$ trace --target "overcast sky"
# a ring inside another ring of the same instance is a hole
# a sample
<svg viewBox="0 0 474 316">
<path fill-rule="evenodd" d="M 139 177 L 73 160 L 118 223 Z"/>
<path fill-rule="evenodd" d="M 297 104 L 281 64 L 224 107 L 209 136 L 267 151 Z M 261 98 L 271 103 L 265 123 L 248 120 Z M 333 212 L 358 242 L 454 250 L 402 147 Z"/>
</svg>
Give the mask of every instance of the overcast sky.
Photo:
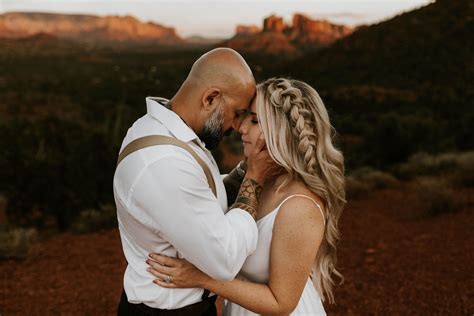
<svg viewBox="0 0 474 316">
<path fill-rule="evenodd" d="M 303 13 L 313 18 L 326 19 L 333 22 L 351 25 L 369 24 L 384 20 L 403 12 L 429 4 L 432 0 L 402 0 L 398 1 L 384 0 L 368 0 L 364 1 L 352 0 L 327 0 L 323 1 L 309 0 L 218 0 L 211 1 L 207 0 L 131 0 L 127 1 L 99 0 L 0 0 L 0 13 L 16 11 L 38 12 L 74 13 L 101 15 L 132 15 L 145 22 L 151 21 L 162 25 L 174 27 L 180 36 L 200 35 L 208 37 L 228 37 L 233 36 L 236 24 L 252 24 L 261 26 L 264 18 L 272 14 L 282 16 L 289 24 L 292 16 L 295 12 Z"/>
</svg>

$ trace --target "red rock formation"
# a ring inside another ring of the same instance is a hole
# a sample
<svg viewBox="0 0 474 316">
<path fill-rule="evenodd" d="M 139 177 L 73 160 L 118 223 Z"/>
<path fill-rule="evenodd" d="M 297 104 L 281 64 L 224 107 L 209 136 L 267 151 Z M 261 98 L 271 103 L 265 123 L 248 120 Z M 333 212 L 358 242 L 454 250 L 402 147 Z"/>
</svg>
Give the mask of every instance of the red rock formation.
<svg viewBox="0 0 474 316">
<path fill-rule="evenodd" d="M 283 18 L 272 15 L 272 16 L 265 18 L 264 21 L 263 31 L 266 32 L 270 32 L 281 33 L 283 32 L 285 28 L 285 24 L 284 23 Z"/>
<path fill-rule="evenodd" d="M 238 51 L 272 54 L 272 55 L 281 54 L 295 55 L 299 52 L 296 47 L 290 43 L 288 37 L 281 33 L 267 32 L 262 32 L 253 35 L 245 36 L 236 36 L 231 39 L 220 44 L 220 46 L 224 46 L 232 48 Z"/>
<path fill-rule="evenodd" d="M 352 29 L 343 25 L 336 25 L 324 20 L 313 20 L 301 14 L 295 14 L 293 18 L 293 22 L 290 35 L 291 40 L 303 45 L 314 44 L 324 46 L 329 44 L 340 38 L 352 33 Z"/>
<path fill-rule="evenodd" d="M 261 32 L 261 30 L 258 26 L 252 25 L 238 25 L 236 28 L 236 32 L 235 30 L 236 35 L 252 35 Z"/>
<path fill-rule="evenodd" d="M 241 51 L 277 54 L 283 53 L 288 54 L 298 54 L 303 49 L 314 49 L 329 45 L 336 40 L 350 34 L 353 30 L 347 26 L 341 25 L 336 25 L 324 20 L 313 20 L 301 14 L 295 14 L 293 18 L 293 22 L 291 26 L 284 25 L 283 18 L 272 15 L 264 19 L 262 32 L 256 32 L 256 28 L 252 29 L 252 32 L 244 32 L 247 30 L 238 26 L 236 34 L 233 38 L 221 44 Z"/>
<path fill-rule="evenodd" d="M 178 43 L 182 41 L 176 34 L 174 29 L 151 23 L 143 23 L 133 17 L 129 16 L 122 17 L 118 16 L 111 16 L 101 17 L 89 15 L 72 15 L 41 13 L 7 13 L 0 16 L 0 37 L 18 37 L 31 36 L 38 33 L 50 34 L 62 38 L 84 41 L 133 41 L 137 42 L 144 41 L 150 41 L 169 44 Z"/>
<path fill-rule="evenodd" d="M 23 37 L 28 36 L 28 33 L 15 29 L 11 29 L 7 27 L 5 19 L 3 15 L 0 15 L 0 37 L 3 38 L 10 38 Z"/>
</svg>

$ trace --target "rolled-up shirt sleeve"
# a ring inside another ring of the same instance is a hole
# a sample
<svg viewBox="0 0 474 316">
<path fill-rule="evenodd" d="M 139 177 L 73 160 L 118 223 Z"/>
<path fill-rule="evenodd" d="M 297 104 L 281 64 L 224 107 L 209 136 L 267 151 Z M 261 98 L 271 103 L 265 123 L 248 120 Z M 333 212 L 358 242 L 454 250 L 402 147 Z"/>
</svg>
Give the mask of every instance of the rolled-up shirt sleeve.
<svg viewBox="0 0 474 316">
<path fill-rule="evenodd" d="M 234 278 L 241 268 L 247 256 L 254 252 L 257 244 L 258 232 L 255 221 L 250 214 L 241 209 L 233 209 L 224 214 L 222 209 L 209 187 L 203 170 L 191 156 L 181 156 L 171 155 L 162 157 L 145 167 L 135 183 L 130 201 L 144 216 L 139 217 L 144 224 L 151 227 L 174 247 L 182 257 L 213 278 L 221 280 L 230 280 Z"/>
</svg>

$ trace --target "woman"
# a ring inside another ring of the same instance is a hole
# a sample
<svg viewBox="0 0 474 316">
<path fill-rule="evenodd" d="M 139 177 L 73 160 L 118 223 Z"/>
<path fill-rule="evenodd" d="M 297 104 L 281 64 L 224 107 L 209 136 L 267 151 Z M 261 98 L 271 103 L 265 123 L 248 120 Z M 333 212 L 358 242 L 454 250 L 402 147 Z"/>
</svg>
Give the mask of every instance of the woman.
<svg viewBox="0 0 474 316">
<path fill-rule="evenodd" d="M 326 315 L 321 301 L 335 302 L 332 289 L 335 282 L 334 277 L 343 278 L 336 268 L 336 245 L 339 239 L 337 223 L 345 204 L 343 155 L 332 145 L 333 130 L 326 110 L 317 92 L 307 84 L 298 80 L 272 78 L 257 86 L 257 100 L 252 104 L 250 115 L 245 119 L 240 128 L 244 145 L 244 155 L 248 155 L 262 133 L 271 157 L 282 168 L 275 178 L 265 183 L 259 202 L 257 222 L 259 233 L 257 249 L 245 262 L 238 277 L 231 281 L 220 281 L 212 279 L 186 261 L 152 254 L 147 262 L 150 266 L 149 271 L 158 278 L 155 283 L 163 287 L 175 288 L 198 287 L 204 288 L 229 300 L 224 308 L 224 315 L 284 314 L 305 315 Z"/>
</svg>

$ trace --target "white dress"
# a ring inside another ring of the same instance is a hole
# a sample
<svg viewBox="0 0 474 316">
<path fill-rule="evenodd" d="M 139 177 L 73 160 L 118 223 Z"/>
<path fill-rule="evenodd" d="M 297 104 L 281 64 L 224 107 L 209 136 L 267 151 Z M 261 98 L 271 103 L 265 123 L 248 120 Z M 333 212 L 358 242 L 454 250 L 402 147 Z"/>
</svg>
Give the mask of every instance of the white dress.
<svg viewBox="0 0 474 316">
<path fill-rule="evenodd" d="M 311 199 L 317 206 L 324 218 L 324 214 L 319 204 L 308 196 L 300 195 L 293 195 L 288 197 L 283 201 L 273 210 L 262 218 L 257 221 L 258 231 L 258 239 L 257 248 L 255 252 L 247 258 L 239 274 L 238 278 L 247 280 L 253 282 L 267 284 L 269 280 L 269 266 L 270 250 L 275 219 L 282 204 L 292 197 L 299 196 Z M 309 277 L 297 306 L 291 315 L 326 315 L 321 299 Z M 223 316 L 244 316 L 259 315 L 227 300 L 224 303 Z"/>
</svg>

